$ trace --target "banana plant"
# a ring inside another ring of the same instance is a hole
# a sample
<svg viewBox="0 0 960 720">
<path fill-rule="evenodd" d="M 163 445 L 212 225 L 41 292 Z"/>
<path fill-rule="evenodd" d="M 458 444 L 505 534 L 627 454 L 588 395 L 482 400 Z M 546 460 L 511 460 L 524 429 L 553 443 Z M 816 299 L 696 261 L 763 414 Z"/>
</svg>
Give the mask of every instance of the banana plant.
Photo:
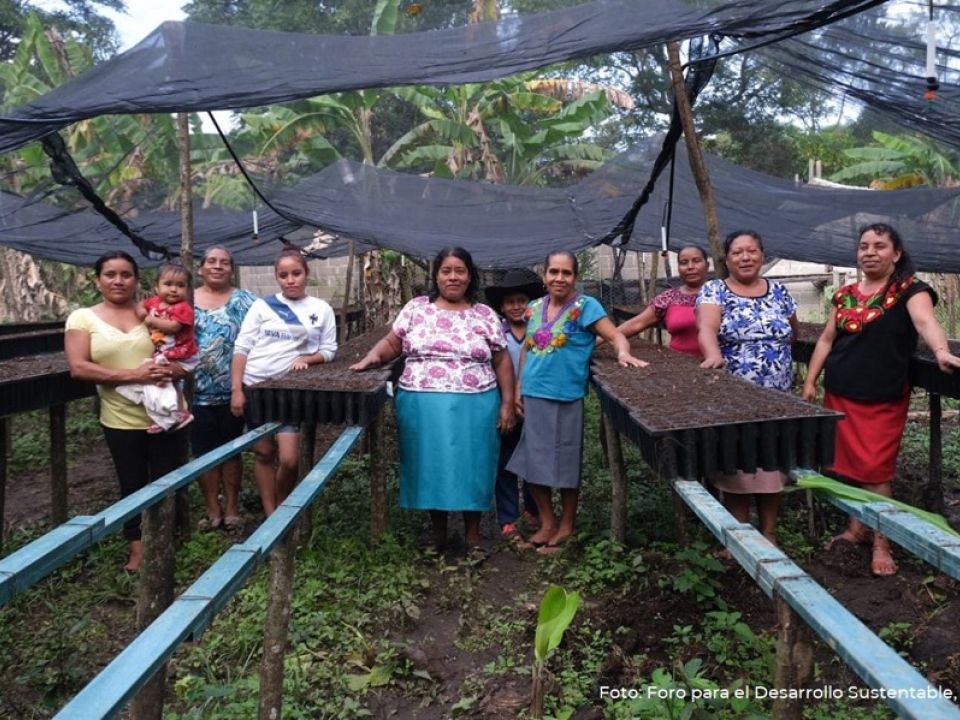
<svg viewBox="0 0 960 720">
<path fill-rule="evenodd" d="M 534 647 L 533 683 L 531 712 L 534 718 L 542 718 L 545 689 L 546 662 L 551 653 L 559 646 L 565 632 L 572 622 L 581 604 L 581 599 L 578 593 L 574 592 L 569 593 L 559 586 L 553 585 L 546 592 L 541 602 L 538 614 L 538 622 L 535 634 Z"/>
<path fill-rule="evenodd" d="M 875 130 L 872 135 L 875 145 L 845 150 L 844 154 L 853 162 L 830 178 L 839 182 L 861 178 L 872 179 L 878 189 L 893 190 L 923 185 L 930 186 L 954 185 L 960 178 L 960 155 L 931 140 L 908 135 L 892 135 Z"/>
</svg>

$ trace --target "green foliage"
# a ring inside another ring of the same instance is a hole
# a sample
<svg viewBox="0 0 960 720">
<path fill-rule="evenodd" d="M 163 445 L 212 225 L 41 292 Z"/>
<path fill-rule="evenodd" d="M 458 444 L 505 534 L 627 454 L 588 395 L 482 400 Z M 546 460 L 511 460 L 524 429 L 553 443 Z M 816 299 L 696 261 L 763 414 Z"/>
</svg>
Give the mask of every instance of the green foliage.
<svg viewBox="0 0 960 720">
<path fill-rule="evenodd" d="M 725 605 L 717 594 L 720 584 L 714 576 L 724 571 L 724 566 L 710 552 L 704 542 L 696 541 L 689 547 L 681 549 L 674 556 L 678 566 L 677 570 L 674 574 L 660 577 L 659 584 L 660 588 L 668 588 L 678 593 L 693 595 L 699 603 L 710 605 Z"/>
<path fill-rule="evenodd" d="M 764 717 L 761 706 L 747 695 L 744 683 L 737 681 L 728 686 L 723 686 L 708 677 L 702 659 L 696 658 L 678 666 L 674 673 L 662 667 L 653 671 L 648 682 L 640 688 L 639 697 L 625 701 L 617 699 L 608 701 L 609 716 L 617 720 L 640 717 L 652 720 L 688 720 L 692 718 L 707 719 L 729 717 L 745 720 Z"/>
<path fill-rule="evenodd" d="M 576 563 L 570 565 L 565 576 L 566 583 L 594 596 L 607 589 L 619 588 L 622 593 L 637 592 L 636 584 L 642 577 L 646 571 L 641 553 L 636 550 L 629 550 L 622 545 L 610 539 L 602 539 L 587 545 Z"/>
<path fill-rule="evenodd" d="M 877 179 L 881 181 L 885 189 L 898 189 L 919 185 L 938 186 L 958 177 L 960 173 L 960 158 L 954 150 L 929 139 L 902 134 L 896 135 L 875 131 L 873 135 L 874 145 L 849 149 L 844 152 L 847 159 L 846 167 L 832 176 L 831 180 L 840 181 L 863 179 Z"/>
<path fill-rule="evenodd" d="M 561 587 L 555 585 L 550 587 L 543 597 L 540 605 L 534 643 L 535 657 L 538 663 L 544 663 L 550 652 L 560 644 L 564 633 L 570 625 L 581 604 L 581 600 L 579 594 L 575 592 L 568 593 Z"/>
<path fill-rule="evenodd" d="M 797 489 L 809 489 L 824 494 L 865 503 L 876 502 L 886 502 L 910 513 L 948 534 L 960 537 L 960 533 L 953 529 L 943 517 L 935 513 L 925 511 L 893 498 L 888 498 L 866 490 L 822 476 L 802 476 L 797 483 Z"/>
</svg>

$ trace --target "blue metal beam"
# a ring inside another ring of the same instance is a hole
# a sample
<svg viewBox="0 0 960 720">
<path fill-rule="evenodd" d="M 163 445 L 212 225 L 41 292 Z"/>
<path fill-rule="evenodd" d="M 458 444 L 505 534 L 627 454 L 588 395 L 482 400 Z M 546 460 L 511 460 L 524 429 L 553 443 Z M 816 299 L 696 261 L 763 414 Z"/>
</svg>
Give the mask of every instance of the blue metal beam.
<svg viewBox="0 0 960 720">
<path fill-rule="evenodd" d="M 268 554 L 269 550 L 295 527 L 297 520 L 323 490 L 330 478 L 361 436 L 363 427 L 347 427 L 320 461 L 300 483 L 291 494 L 245 543 L 235 545 L 226 552 L 57 714 L 54 720 L 100 720 L 114 716 L 169 658 L 180 644 L 189 637 L 198 637 L 209 625 L 215 615 L 229 602 Z"/>
<path fill-rule="evenodd" d="M 698 482 L 677 480 L 674 484 L 677 493 L 731 552 L 733 556 L 758 583 L 767 595 L 782 597 L 828 646 L 836 652 L 869 686 L 882 695 L 879 699 L 895 710 L 899 717 L 915 720 L 960 720 L 960 708 L 945 697 L 916 670 L 861 622 L 798 566 L 750 525 L 739 523 Z"/>
<path fill-rule="evenodd" d="M 274 434 L 281 425 L 270 422 L 193 460 L 92 516 L 77 516 L 0 560 L 0 607 L 40 580 L 116 530 L 128 519 L 147 509 L 178 489 L 194 481 L 197 477 L 250 447 L 261 438 Z"/>
<path fill-rule="evenodd" d="M 955 579 L 960 579 L 960 538 L 932 525 L 921 518 L 892 504 L 880 501 L 867 503 L 823 494 L 819 496 L 874 530 L 878 531 L 917 557 L 925 561 L 935 568 Z M 791 478 L 820 476 L 812 470 L 797 470 L 790 473 Z"/>
</svg>

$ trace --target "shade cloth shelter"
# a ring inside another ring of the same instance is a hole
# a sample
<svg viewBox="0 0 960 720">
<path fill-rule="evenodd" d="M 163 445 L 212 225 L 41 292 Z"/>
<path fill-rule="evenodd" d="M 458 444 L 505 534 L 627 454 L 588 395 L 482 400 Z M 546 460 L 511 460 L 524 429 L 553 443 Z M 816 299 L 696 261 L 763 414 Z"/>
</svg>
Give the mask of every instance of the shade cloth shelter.
<svg viewBox="0 0 960 720">
<path fill-rule="evenodd" d="M 528 188 L 415 176 L 341 160 L 295 186 L 275 193 L 270 199 L 293 223 L 268 211 L 261 216 L 259 241 L 253 241 L 249 214 L 220 209 L 195 211 L 197 253 L 212 244 L 226 244 L 241 264 L 271 264 L 280 248 L 275 238 L 308 224 L 360 240 L 359 251 L 374 246 L 393 248 L 417 257 L 430 258 L 442 247 L 456 243 L 469 249 L 481 266 L 506 267 L 539 263 L 549 250 L 580 250 L 597 244 L 633 203 L 637 188 L 646 181 L 661 144 L 656 137 L 615 158 L 577 184 L 567 188 Z M 881 192 L 811 187 L 742 168 L 714 156 L 705 156 L 714 186 L 721 226 L 726 230 L 749 226 L 763 235 L 769 256 L 844 265 L 852 264 L 855 232 L 860 224 L 884 220 L 900 228 L 920 269 L 960 273 L 960 253 L 955 252 L 960 211 L 960 188 L 922 189 Z M 129 240 L 91 210 L 67 212 L 3 193 L 0 197 L 0 242 L 40 257 L 88 265 L 107 248 L 129 248 Z M 704 214 L 682 143 L 677 156 L 671 248 L 688 243 L 705 244 Z M 628 250 L 659 250 L 661 211 L 667 199 L 667 183 L 661 183 L 640 213 Z M 148 239 L 176 251 L 179 246 L 179 216 L 174 213 L 144 213 L 127 221 Z M 322 257 L 344 253 L 344 242 L 326 247 L 310 247 Z"/>
<path fill-rule="evenodd" d="M 880 3 L 864 0 L 767 2 L 744 0 L 706 8 L 673 0 L 638 3 L 606 0 L 539 15 L 505 18 L 499 22 L 398 36 L 356 37 L 311 36 L 189 23 L 165 23 L 134 48 L 0 119 L 0 149 L 9 149 L 52 133 L 70 122 L 104 113 L 184 111 L 259 105 L 343 89 L 418 83 L 455 83 L 481 80 L 590 54 L 638 48 L 672 39 L 719 32 L 735 45 L 802 42 L 784 38 L 839 20 Z M 225 243 L 245 265 L 270 262 L 279 248 L 272 240 L 306 224 L 425 257 L 454 242 L 470 248 L 482 265 L 493 267 L 537 262 L 552 248 L 578 250 L 607 239 L 649 177 L 654 144 L 630 151 L 571 188 L 519 188 L 410 176 L 342 161 L 292 188 L 275 192 L 271 203 L 283 214 L 262 213 L 259 243 L 252 240 L 248 215 L 225 210 L 197 212 L 196 248 Z M 711 159 L 723 227 L 752 226 L 765 235 L 769 252 L 779 257 L 848 264 L 848 240 L 860 222 L 884 219 L 901 225 L 922 268 L 945 271 L 960 269 L 949 247 L 956 218 L 955 191 L 912 191 L 871 199 L 855 191 L 810 190 Z M 89 264 L 105 247 L 130 247 L 114 228 L 83 212 L 74 214 L 6 194 L 0 201 L 0 242 L 45 257 Z M 675 242 L 703 241 L 703 220 L 685 158 L 680 156 L 673 233 Z M 141 213 L 129 223 L 153 243 L 175 250 L 179 243 L 179 218 L 171 213 Z M 629 249 L 659 248 L 659 219 L 665 188 L 658 186 L 657 197 L 639 216 Z M 329 255 L 343 251 L 344 243 L 317 249 Z M 889 79 L 879 75 L 873 89 L 885 87 Z M 945 93 L 954 90 L 945 78 Z M 773 46 L 763 49 L 775 58 Z"/>
<path fill-rule="evenodd" d="M 497 22 L 398 35 L 358 36 L 316 36 L 186 22 L 165 22 L 131 49 L 0 118 L 0 153 L 14 149 L 83 119 L 106 114 L 181 112 L 255 107 L 344 90 L 416 84 L 458 84 L 490 80 L 576 58 L 631 49 L 715 33 L 748 41 L 771 41 L 828 24 L 853 13 L 881 4 L 883 0 L 789 0 L 775 4 L 765 0 L 736 0 L 714 8 L 673 0 L 603 0 L 546 13 L 505 17 Z"/>
</svg>

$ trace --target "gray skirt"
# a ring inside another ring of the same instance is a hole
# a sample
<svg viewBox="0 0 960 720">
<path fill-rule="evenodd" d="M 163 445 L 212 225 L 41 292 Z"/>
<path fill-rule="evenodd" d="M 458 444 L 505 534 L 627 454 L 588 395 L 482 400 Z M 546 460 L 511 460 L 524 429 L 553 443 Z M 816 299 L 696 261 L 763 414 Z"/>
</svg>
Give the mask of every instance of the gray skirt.
<svg viewBox="0 0 960 720">
<path fill-rule="evenodd" d="M 583 399 L 567 402 L 524 396 L 524 420 L 522 433 L 517 447 L 506 467 L 508 471 L 515 473 L 530 483 L 556 488 L 575 489 L 580 487 L 584 423 L 583 416 Z"/>
</svg>

